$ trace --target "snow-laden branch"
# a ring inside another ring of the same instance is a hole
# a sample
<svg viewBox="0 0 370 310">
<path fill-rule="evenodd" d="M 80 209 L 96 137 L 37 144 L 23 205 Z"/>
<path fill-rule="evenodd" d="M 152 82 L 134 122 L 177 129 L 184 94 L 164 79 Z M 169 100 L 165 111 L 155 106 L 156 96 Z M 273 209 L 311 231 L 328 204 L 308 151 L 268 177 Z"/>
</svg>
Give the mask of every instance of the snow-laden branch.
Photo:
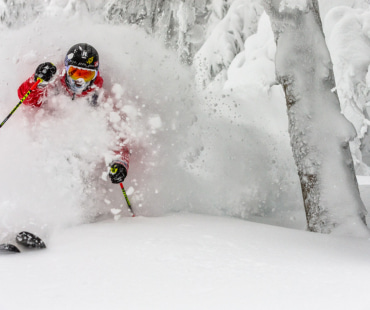
<svg viewBox="0 0 370 310">
<path fill-rule="evenodd" d="M 194 66 L 196 70 L 196 77 L 200 88 L 204 88 L 213 80 L 218 78 L 224 81 L 227 69 L 237 54 L 244 49 L 244 43 L 246 39 L 257 31 L 258 21 L 263 9 L 258 1 L 251 1 L 235 0 L 232 4 L 223 20 L 217 25 L 207 39 L 205 43 L 197 53 L 194 59 Z"/>
</svg>

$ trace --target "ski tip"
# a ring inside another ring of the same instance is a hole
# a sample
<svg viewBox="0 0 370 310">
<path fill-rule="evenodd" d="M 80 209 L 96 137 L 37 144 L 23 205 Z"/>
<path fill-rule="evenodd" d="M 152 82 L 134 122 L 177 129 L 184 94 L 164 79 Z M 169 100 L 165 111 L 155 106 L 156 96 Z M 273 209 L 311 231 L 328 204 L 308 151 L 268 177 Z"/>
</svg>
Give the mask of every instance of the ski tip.
<svg viewBox="0 0 370 310">
<path fill-rule="evenodd" d="M 13 254 L 22 252 L 14 245 L 10 244 L 0 244 L 0 253 L 3 254 Z"/>
<path fill-rule="evenodd" d="M 46 248 L 46 245 L 42 239 L 31 233 L 26 231 L 21 231 L 23 232 L 18 233 L 16 237 L 16 242 L 28 248 L 35 249 L 42 249 Z"/>
</svg>

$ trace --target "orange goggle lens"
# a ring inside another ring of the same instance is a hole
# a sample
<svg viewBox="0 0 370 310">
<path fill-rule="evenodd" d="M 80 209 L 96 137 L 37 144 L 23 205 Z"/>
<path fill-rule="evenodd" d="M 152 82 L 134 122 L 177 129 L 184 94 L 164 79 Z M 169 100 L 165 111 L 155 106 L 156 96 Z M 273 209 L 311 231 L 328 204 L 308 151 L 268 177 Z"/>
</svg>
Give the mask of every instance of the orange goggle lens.
<svg viewBox="0 0 370 310">
<path fill-rule="evenodd" d="M 67 74 L 74 80 L 80 79 L 80 78 L 84 79 L 85 82 L 89 82 L 95 78 L 97 74 L 97 71 L 95 70 L 82 69 L 77 67 L 69 66 L 67 69 Z"/>
</svg>

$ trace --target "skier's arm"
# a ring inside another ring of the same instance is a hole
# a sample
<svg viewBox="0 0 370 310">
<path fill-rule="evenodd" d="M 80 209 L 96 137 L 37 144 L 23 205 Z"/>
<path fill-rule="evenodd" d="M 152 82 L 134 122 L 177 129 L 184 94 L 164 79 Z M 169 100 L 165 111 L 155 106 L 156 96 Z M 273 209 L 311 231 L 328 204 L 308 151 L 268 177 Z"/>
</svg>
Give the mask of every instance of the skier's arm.
<svg viewBox="0 0 370 310">
<path fill-rule="evenodd" d="M 121 158 L 120 159 L 123 164 L 128 172 L 129 168 L 129 165 L 131 153 L 128 147 L 126 146 L 124 146 L 119 153 Z"/>
<path fill-rule="evenodd" d="M 37 87 L 36 89 L 32 91 L 29 95 L 23 102 L 24 105 L 40 107 L 42 103 L 43 99 L 46 94 L 46 87 L 40 88 Z M 23 83 L 22 83 L 18 89 L 18 96 L 21 100 L 24 96 L 30 89 L 35 82 L 34 78 L 34 74 Z"/>
<path fill-rule="evenodd" d="M 47 62 L 39 65 L 36 70 L 34 75 L 32 76 L 23 83 L 21 85 L 18 89 L 18 95 L 19 99 L 23 98 L 24 96 L 30 89 L 37 79 L 42 79 L 42 82 L 38 85 L 36 89 L 31 92 L 27 99 L 23 101 L 23 104 L 31 106 L 35 106 L 38 107 L 42 105 L 43 99 L 46 95 L 46 87 L 53 77 L 57 71 L 55 66 L 51 62 Z"/>
</svg>

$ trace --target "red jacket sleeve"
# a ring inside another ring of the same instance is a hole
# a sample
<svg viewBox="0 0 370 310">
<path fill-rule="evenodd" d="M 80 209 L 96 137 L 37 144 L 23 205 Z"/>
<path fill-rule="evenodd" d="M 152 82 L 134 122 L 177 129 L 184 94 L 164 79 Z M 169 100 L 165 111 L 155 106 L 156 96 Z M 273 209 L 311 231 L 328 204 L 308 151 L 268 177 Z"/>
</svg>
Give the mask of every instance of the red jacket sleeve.
<svg viewBox="0 0 370 310">
<path fill-rule="evenodd" d="M 32 91 L 29 95 L 23 102 L 24 105 L 40 107 L 43 101 L 44 96 L 46 96 L 46 87 L 44 88 L 39 88 L 37 87 L 36 89 Z M 24 96 L 30 89 L 35 82 L 34 80 L 34 76 L 32 76 L 24 82 L 22 83 L 18 89 L 18 96 L 21 100 Z"/>
<path fill-rule="evenodd" d="M 129 165 L 131 153 L 129 149 L 126 147 L 124 147 L 121 151 L 121 158 L 126 164 L 126 168 L 128 172 L 129 169 Z"/>
<path fill-rule="evenodd" d="M 120 159 L 116 160 L 117 161 L 125 166 L 125 167 L 128 173 L 129 167 L 130 158 L 131 154 L 130 151 L 127 146 L 123 146 L 121 150 L 114 152 L 117 153 L 115 154 L 120 156 Z"/>
</svg>

